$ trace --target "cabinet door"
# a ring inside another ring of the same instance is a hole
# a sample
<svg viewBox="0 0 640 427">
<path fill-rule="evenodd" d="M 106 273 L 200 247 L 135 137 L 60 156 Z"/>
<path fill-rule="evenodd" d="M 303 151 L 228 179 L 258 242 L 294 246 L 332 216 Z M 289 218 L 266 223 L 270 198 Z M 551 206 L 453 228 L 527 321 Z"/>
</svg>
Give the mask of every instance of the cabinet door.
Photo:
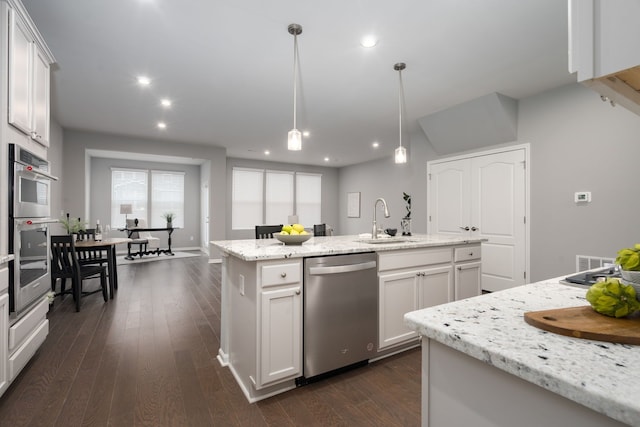
<svg viewBox="0 0 640 427">
<path fill-rule="evenodd" d="M 418 285 L 420 278 L 420 271 L 416 270 L 380 275 L 379 280 L 379 343 L 378 348 L 382 349 L 405 342 L 409 340 L 417 338 L 417 334 L 406 326 L 404 322 L 404 314 L 411 311 L 418 309 L 417 299 L 418 297 Z"/>
<path fill-rule="evenodd" d="M 26 26 L 13 10 L 9 10 L 9 85 L 8 118 L 9 123 L 27 134 L 31 134 L 31 95 L 33 45 L 32 40 Z"/>
<path fill-rule="evenodd" d="M 301 286 L 265 291 L 261 292 L 261 310 L 259 330 L 260 334 L 258 338 L 260 345 L 258 353 L 258 381 L 257 388 L 302 375 L 302 303 Z"/>
<path fill-rule="evenodd" d="M 0 295 L 0 396 L 2 395 L 9 385 L 8 378 L 7 364 L 8 358 L 8 336 L 7 336 L 9 325 L 9 321 L 8 306 L 9 298 L 8 294 Z"/>
<path fill-rule="evenodd" d="M 418 309 L 420 309 L 450 302 L 454 300 L 454 276 L 452 271 L 452 267 L 449 265 L 441 267 L 425 269 L 419 273 L 419 287 L 418 291 L 419 299 Z"/>
<path fill-rule="evenodd" d="M 49 145 L 49 105 L 50 83 L 50 67 L 48 61 L 39 49 L 35 49 L 34 62 L 33 97 L 32 126 L 32 138 L 48 148 Z"/>
<path fill-rule="evenodd" d="M 476 296 L 481 294 L 481 282 L 482 262 L 470 262 L 472 263 L 457 264 L 455 267 L 455 300 L 458 300 L 471 297 Z"/>
</svg>

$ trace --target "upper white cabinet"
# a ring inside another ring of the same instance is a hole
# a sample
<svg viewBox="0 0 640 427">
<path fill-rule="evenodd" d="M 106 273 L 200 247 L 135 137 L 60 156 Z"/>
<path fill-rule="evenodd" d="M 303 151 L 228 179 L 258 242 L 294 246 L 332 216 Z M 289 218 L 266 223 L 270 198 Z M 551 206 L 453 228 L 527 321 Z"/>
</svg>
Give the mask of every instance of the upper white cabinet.
<svg viewBox="0 0 640 427">
<path fill-rule="evenodd" d="M 636 0 L 618 0 L 614 1 L 594 0 L 569 0 L 569 72 L 577 72 L 577 79 L 604 96 L 640 115 L 640 50 L 637 45 L 640 38 L 640 25 L 636 22 L 640 12 L 640 3 Z"/>
<path fill-rule="evenodd" d="M 7 5 L 8 35 L 8 62 L 7 66 L 8 82 L 8 122 L 27 136 L 46 147 L 49 145 L 49 116 L 50 94 L 50 64 L 54 62 L 53 57 L 33 24 L 19 2 L 9 1 Z"/>
</svg>

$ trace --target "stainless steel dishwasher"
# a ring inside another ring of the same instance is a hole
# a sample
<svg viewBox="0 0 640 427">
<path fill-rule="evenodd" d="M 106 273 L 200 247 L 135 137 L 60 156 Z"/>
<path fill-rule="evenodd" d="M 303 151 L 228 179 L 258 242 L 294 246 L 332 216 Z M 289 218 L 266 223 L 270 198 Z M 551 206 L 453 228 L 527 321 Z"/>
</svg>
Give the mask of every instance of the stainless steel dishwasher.
<svg viewBox="0 0 640 427">
<path fill-rule="evenodd" d="M 304 378 L 309 378 L 364 361 L 375 355 L 377 332 L 377 309 L 378 303 L 376 253 L 342 255 L 304 258 Z"/>
</svg>

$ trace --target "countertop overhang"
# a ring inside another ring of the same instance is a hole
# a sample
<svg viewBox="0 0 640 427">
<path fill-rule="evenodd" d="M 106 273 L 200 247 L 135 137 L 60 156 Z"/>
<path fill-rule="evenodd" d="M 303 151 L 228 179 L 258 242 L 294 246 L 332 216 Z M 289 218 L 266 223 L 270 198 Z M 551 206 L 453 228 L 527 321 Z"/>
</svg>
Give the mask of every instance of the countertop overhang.
<svg viewBox="0 0 640 427">
<path fill-rule="evenodd" d="M 526 323 L 524 319 L 524 312 L 557 308 L 589 305 L 585 298 L 586 289 L 559 284 L 560 277 L 412 312 L 405 314 L 405 321 L 410 328 L 423 335 L 486 363 L 622 422 L 637 426 L 640 418 L 640 346 L 602 342 L 562 336 L 539 329 Z"/>
<path fill-rule="evenodd" d="M 356 253 L 375 252 L 469 244 L 482 242 L 486 239 L 475 239 L 436 235 L 414 235 L 401 238 L 380 238 L 386 243 L 365 243 L 367 239 L 354 235 L 340 236 L 314 237 L 301 245 L 285 245 L 276 239 L 257 239 L 213 241 L 210 242 L 224 253 L 241 259 L 245 261 L 251 261 L 333 255 Z"/>
</svg>

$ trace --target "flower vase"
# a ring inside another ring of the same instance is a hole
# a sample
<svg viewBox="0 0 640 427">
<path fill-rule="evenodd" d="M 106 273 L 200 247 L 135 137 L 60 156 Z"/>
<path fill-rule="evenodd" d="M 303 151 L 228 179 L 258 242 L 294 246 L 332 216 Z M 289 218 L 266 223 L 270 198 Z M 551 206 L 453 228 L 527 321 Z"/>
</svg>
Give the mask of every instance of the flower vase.
<svg viewBox="0 0 640 427">
<path fill-rule="evenodd" d="M 173 228 L 172 223 L 172 221 L 167 221 L 166 226 L 168 229 L 172 229 Z"/>
<path fill-rule="evenodd" d="M 402 235 L 405 236 L 411 236 L 411 219 L 409 218 L 403 218 L 402 220 L 401 218 L 401 223 Z"/>
</svg>

